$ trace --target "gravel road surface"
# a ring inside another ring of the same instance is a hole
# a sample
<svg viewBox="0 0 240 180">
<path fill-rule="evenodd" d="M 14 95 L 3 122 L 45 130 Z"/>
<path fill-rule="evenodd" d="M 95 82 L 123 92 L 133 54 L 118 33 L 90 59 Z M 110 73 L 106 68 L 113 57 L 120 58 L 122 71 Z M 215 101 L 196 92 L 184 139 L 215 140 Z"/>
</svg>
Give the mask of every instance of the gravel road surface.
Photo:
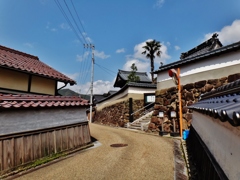
<svg viewBox="0 0 240 180">
<path fill-rule="evenodd" d="M 51 179 L 66 180 L 64 179 L 74 180 L 72 179 L 81 180 L 132 180 L 136 179 L 139 180 L 143 179 L 152 180 L 150 179 L 159 180 L 170 180 L 174 179 L 174 140 L 171 138 L 164 138 L 159 136 L 149 135 L 143 132 L 141 133 L 120 128 L 116 128 L 94 124 L 90 124 L 91 136 L 97 139 L 99 146 L 82 151 L 68 158 L 63 159 L 44 167 L 35 170 L 16 178 L 20 180 L 36 180 L 40 179 L 45 180 Z M 110 145 L 119 143 L 122 144 L 126 144 L 129 146 L 121 147 L 111 147 Z"/>
</svg>

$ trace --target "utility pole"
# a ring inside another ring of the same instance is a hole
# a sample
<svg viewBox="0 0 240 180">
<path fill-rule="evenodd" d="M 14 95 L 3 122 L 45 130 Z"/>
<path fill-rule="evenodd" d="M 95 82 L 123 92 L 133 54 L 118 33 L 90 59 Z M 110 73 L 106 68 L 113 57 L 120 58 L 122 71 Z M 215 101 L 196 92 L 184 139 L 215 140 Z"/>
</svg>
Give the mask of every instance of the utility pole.
<svg viewBox="0 0 240 180">
<path fill-rule="evenodd" d="M 91 88 L 90 103 L 90 118 L 89 120 L 91 124 L 92 122 L 92 117 L 93 101 L 93 88 L 94 72 L 94 62 L 95 64 L 94 55 L 94 50 L 95 46 L 92 44 L 84 44 L 84 47 L 87 48 L 91 48 L 92 52 L 92 63 L 91 67 L 92 65 L 91 76 L 91 85 L 90 90 Z"/>
</svg>

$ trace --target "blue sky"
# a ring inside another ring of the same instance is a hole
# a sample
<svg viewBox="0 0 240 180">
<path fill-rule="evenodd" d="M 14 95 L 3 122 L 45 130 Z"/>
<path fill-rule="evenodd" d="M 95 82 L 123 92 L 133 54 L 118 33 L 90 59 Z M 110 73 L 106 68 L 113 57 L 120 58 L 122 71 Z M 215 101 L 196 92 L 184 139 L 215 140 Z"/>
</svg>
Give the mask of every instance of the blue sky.
<svg viewBox="0 0 240 180">
<path fill-rule="evenodd" d="M 2 0 L 0 3 L 0 44 L 21 51 L 37 56 L 43 61 L 55 69 L 63 73 L 77 81 L 77 85 L 68 88 L 83 93 L 90 93 L 91 50 L 83 47 L 83 43 L 90 43 L 95 45 L 95 49 L 94 94 L 104 93 L 112 89 L 115 78 L 119 69 L 130 70 L 131 63 L 135 63 L 139 71 L 150 72 L 150 62 L 141 54 L 143 45 L 147 40 L 154 39 L 161 42 L 162 46 L 161 49 L 162 53 L 161 58 L 155 58 L 155 70 L 159 68 L 160 62 L 166 64 L 179 60 L 181 53 L 189 50 L 209 38 L 214 32 L 218 32 L 220 41 L 225 45 L 240 41 L 240 15 L 239 11 L 240 5 L 240 0 L 138 0 L 64 0 Z M 64 11 L 59 11 L 60 4 Z M 66 15 L 73 26 L 66 19 Z"/>
</svg>

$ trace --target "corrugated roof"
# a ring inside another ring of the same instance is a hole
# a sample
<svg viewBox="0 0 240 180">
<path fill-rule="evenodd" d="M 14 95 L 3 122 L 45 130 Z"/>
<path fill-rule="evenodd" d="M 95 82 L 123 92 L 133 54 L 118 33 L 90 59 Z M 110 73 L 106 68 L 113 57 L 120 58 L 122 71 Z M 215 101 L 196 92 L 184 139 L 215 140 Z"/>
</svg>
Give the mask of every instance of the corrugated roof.
<svg viewBox="0 0 240 180">
<path fill-rule="evenodd" d="M 236 81 L 228 84 L 218 88 L 217 89 L 207 93 L 200 97 L 203 98 L 198 102 L 188 107 L 189 108 L 212 117 L 220 120 L 223 122 L 227 121 L 233 126 L 240 126 L 240 80 Z"/>
<path fill-rule="evenodd" d="M 235 43 L 234 43 L 211 51 L 208 51 L 205 53 L 192 57 L 185 58 L 172 63 L 167 64 L 159 67 L 159 70 L 155 71 L 154 73 L 156 74 L 162 71 L 168 70 L 174 68 L 180 67 L 182 65 L 193 63 L 202 59 L 204 59 L 215 56 L 220 56 L 218 55 L 226 53 L 228 52 L 235 51 L 240 49 L 240 41 Z"/>
<path fill-rule="evenodd" d="M 76 106 L 89 106 L 89 102 L 86 100 L 79 97 L 69 96 L 53 96 L 33 95 L 24 95 L 0 94 L 0 109 L 5 109 L 24 108 L 35 108 L 39 107 L 43 108 L 52 107 L 57 107 Z"/>
<path fill-rule="evenodd" d="M 0 45 L 0 67 L 10 68 L 13 69 L 24 72 L 31 73 L 49 78 L 63 82 L 68 83 L 72 84 L 70 85 L 76 84 L 76 82 L 68 77 L 52 68 L 44 63 L 40 61 L 38 57 L 31 55 L 12 49 L 5 47 Z"/>
</svg>

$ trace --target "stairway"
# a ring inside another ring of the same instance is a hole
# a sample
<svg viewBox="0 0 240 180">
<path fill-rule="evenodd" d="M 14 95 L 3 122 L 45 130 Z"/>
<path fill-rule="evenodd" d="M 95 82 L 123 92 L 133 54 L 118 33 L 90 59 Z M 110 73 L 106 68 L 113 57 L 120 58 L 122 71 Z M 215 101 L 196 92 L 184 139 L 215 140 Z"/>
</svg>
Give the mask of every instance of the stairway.
<svg viewBox="0 0 240 180">
<path fill-rule="evenodd" d="M 130 122 L 126 124 L 126 126 L 124 127 L 131 129 L 146 131 L 148 128 L 149 123 L 151 122 L 151 118 L 153 111 L 152 111 L 148 113 L 136 120 L 131 123 Z"/>
</svg>

